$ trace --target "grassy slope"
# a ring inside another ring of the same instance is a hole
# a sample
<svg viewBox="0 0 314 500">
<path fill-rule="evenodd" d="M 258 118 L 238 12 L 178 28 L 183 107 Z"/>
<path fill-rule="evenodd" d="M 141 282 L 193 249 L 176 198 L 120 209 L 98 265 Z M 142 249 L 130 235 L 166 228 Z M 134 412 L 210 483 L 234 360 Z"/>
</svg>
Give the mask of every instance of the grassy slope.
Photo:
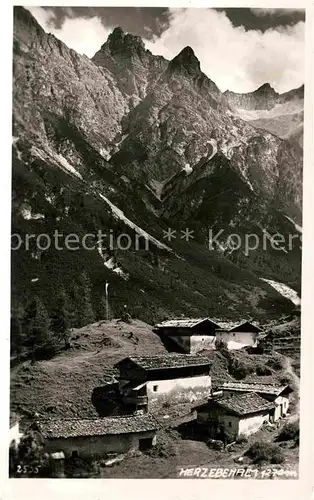
<svg viewBox="0 0 314 500">
<path fill-rule="evenodd" d="M 11 376 L 11 396 L 12 408 L 19 413 L 26 415 L 36 412 L 41 416 L 65 416 L 69 417 L 82 416 L 96 417 L 97 413 L 91 403 L 92 388 L 104 384 L 106 369 L 111 369 L 116 362 L 130 354 L 162 353 L 167 352 L 157 336 L 152 333 L 151 327 L 140 321 L 135 321 L 130 325 L 112 321 L 108 323 L 101 322 L 79 329 L 74 329 L 72 335 L 74 348 L 48 361 L 37 362 L 33 365 L 28 362 L 13 368 Z M 137 345 L 134 340 L 129 338 L 131 331 L 139 340 Z M 102 342 L 111 343 L 111 347 L 103 347 Z"/>
<path fill-rule="evenodd" d="M 33 364 L 26 362 L 13 368 L 11 374 L 11 405 L 13 410 L 19 414 L 27 417 L 37 412 L 39 416 L 54 417 L 58 416 L 69 417 L 85 416 L 92 417 L 98 416 L 91 402 L 92 391 L 95 387 L 103 385 L 108 379 L 108 373 L 118 361 L 129 355 L 151 355 L 167 352 L 159 337 L 152 332 L 152 327 L 138 320 L 134 320 L 129 324 L 113 320 L 109 322 L 103 321 L 78 329 L 74 329 L 72 333 L 72 342 L 73 348 L 48 361 L 37 362 Z M 204 352 L 212 361 L 211 373 L 213 386 L 227 380 L 233 380 L 228 371 L 228 362 L 220 352 Z M 234 356 L 242 361 L 256 365 L 266 364 L 270 356 L 251 356 L 243 352 L 234 352 Z M 259 380 L 272 381 L 279 380 L 284 374 L 284 370 L 272 371 L 272 377 L 259 376 Z"/>
<path fill-rule="evenodd" d="M 36 412 L 41 417 L 98 417 L 91 401 L 91 396 L 93 388 L 104 384 L 112 375 L 112 368 L 116 362 L 128 355 L 135 354 L 154 354 L 167 352 L 157 335 L 152 332 L 152 327 L 138 320 L 128 324 L 113 320 L 109 322 L 103 321 L 73 331 L 72 338 L 73 349 L 62 354 L 49 361 L 37 362 L 33 365 L 26 362 L 14 368 L 11 373 L 11 409 L 27 419 Z M 181 467 L 240 468 L 244 465 L 250 467 L 250 459 L 244 458 L 243 465 L 235 463 L 238 456 L 242 456 L 254 441 L 274 441 L 285 421 L 281 422 L 272 429 L 264 428 L 249 438 L 247 443 L 238 444 L 228 451 L 219 451 L 208 448 L 205 441 L 186 436 L 183 440 L 178 430 L 171 429 L 191 419 L 191 408 L 192 405 L 177 405 L 172 408 L 164 408 L 156 416 L 165 427 L 158 432 L 158 446 L 149 454 L 138 452 L 112 467 L 101 468 L 95 477 L 136 478 L 176 478 Z M 226 359 L 221 352 L 204 352 L 212 361 L 211 373 L 213 385 L 232 379 L 228 372 Z M 298 447 L 294 447 L 292 442 L 283 443 L 284 464 L 277 467 L 298 471 Z M 241 361 L 258 364 L 266 364 L 270 356 L 251 356 L 243 352 L 233 352 L 234 356 Z M 259 380 L 266 383 L 278 381 L 287 374 L 287 368 L 272 371 L 272 376 L 260 376 Z M 245 380 L 249 381 L 255 375 L 248 375 Z"/>
</svg>

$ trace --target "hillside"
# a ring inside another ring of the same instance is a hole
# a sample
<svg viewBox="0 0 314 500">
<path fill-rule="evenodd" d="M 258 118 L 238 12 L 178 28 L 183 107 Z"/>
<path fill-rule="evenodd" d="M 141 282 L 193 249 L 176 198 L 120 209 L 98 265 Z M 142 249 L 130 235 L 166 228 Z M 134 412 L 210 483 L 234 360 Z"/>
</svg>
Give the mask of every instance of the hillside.
<svg viewBox="0 0 314 500">
<path fill-rule="evenodd" d="M 130 354 L 162 353 L 167 352 L 158 337 L 152 333 L 152 329 L 149 325 L 137 320 L 130 325 L 112 320 L 110 323 L 102 322 L 93 324 L 80 329 L 74 329 L 71 335 L 72 348 L 48 361 L 41 361 L 34 364 L 26 362 L 13 368 L 11 376 L 11 405 L 14 410 L 23 415 L 27 415 L 37 413 L 41 416 L 65 416 L 69 417 L 88 416 L 98 416 L 91 402 L 92 390 L 96 387 L 102 385 L 111 379 L 112 370 L 115 363 Z M 60 400 L 60 387 L 62 387 L 62 397 Z"/>
<path fill-rule="evenodd" d="M 91 59 L 78 54 L 52 35 L 46 33 L 26 8 L 16 7 L 14 13 L 13 73 L 12 230 L 18 243 L 12 253 L 12 354 L 29 346 L 31 336 L 39 335 L 33 327 L 33 304 L 35 300 L 47 325 L 55 320 L 61 299 L 68 313 L 70 326 L 79 327 L 105 318 L 104 287 L 108 281 L 110 293 L 110 317 L 119 317 L 126 308 L 132 316 L 151 324 L 170 316 L 220 316 L 230 320 L 249 315 L 263 321 L 277 318 L 292 311 L 294 304 L 263 279 L 284 283 L 298 292 L 300 288 L 300 234 L 302 195 L 302 152 L 288 141 L 273 133 L 259 129 L 235 114 L 228 99 L 204 73 L 192 47 L 186 47 L 170 61 L 150 53 L 140 38 L 116 28 Z M 277 97 L 288 107 L 301 98 L 299 90 Z M 243 245 L 247 234 L 256 234 L 259 239 L 258 247 L 247 252 Z M 218 246 L 209 248 L 209 231 L 222 234 Z M 278 233 L 285 239 L 282 245 L 270 245 L 271 236 Z M 237 234 L 242 243 L 236 249 L 229 238 Z M 65 239 L 72 234 L 77 245 L 65 245 Z M 187 228 L 192 231 L 190 240 L 183 235 Z M 175 238 L 167 238 L 169 228 L 174 231 Z M 290 245 L 289 235 L 297 236 Z"/>
<path fill-rule="evenodd" d="M 91 401 L 93 389 L 111 382 L 117 373 L 112 369 L 116 363 L 128 355 L 152 355 L 168 352 L 157 335 L 152 332 L 153 327 L 135 319 L 130 324 L 115 320 L 109 322 L 103 321 L 78 329 L 74 329 L 71 335 L 71 348 L 49 360 L 32 363 L 28 361 L 14 367 L 11 372 L 11 410 L 27 419 L 33 417 L 36 412 L 41 417 L 96 417 L 97 413 Z M 250 355 L 240 351 L 231 353 L 231 358 L 235 360 L 233 364 L 233 371 L 229 372 L 227 358 L 220 352 L 203 351 L 204 355 L 209 357 L 212 362 L 211 374 L 213 387 L 216 387 L 224 381 L 237 379 L 237 374 L 240 368 L 245 370 L 246 376 L 243 380 L 248 380 L 257 376 L 261 381 L 274 382 L 290 376 L 285 362 L 274 363 L 274 355 Z M 190 407 L 186 404 L 183 409 L 179 407 L 172 410 L 173 416 L 188 413 Z M 60 387 L 62 387 L 62 396 L 60 399 Z M 170 412 L 166 407 L 165 412 Z"/>
</svg>

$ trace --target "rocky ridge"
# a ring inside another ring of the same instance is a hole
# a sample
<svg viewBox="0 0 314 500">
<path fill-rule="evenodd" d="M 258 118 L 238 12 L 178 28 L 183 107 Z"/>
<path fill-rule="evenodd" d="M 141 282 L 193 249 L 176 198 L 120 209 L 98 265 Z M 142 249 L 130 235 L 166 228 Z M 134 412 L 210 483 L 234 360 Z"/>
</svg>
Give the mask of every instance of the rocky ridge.
<svg viewBox="0 0 314 500">
<path fill-rule="evenodd" d="M 111 298 L 113 313 L 117 315 L 125 302 L 136 315 L 150 322 L 170 314 L 203 314 L 229 312 L 236 315 L 247 296 L 247 309 L 260 316 L 269 310 L 280 311 L 291 306 L 259 276 L 284 282 L 289 274 L 290 285 L 298 287 L 300 271 L 300 253 L 297 247 L 291 252 L 256 252 L 246 258 L 241 251 L 220 250 L 209 252 L 204 245 L 209 224 L 226 231 L 223 241 L 232 231 L 247 232 L 267 227 L 270 232 L 290 233 L 301 218 L 302 155 L 292 144 L 267 131 L 259 129 L 236 115 L 232 103 L 203 72 L 192 48 L 187 47 L 170 62 L 146 50 L 141 39 L 116 28 L 92 59 L 79 55 L 53 36 L 46 33 L 26 9 L 17 6 L 14 10 L 13 207 L 12 230 L 21 234 L 51 232 L 56 227 L 65 232 L 76 232 L 81 235 L 100 229 L 149 235 L 150 250 L 124 252 L 114 247 L 104 251 L 56 252 L 52 249 L 46 252 L 36 250 L 13 252 L 13 301 L 22 302 L 34 294 L 39 294 L 47 305 L 59 286 L 69 289 L 82 269 L 86 269 L 94 285 L 94 306 L 97 311 L 105 280 L 109 280 L 114 291 Z M 179 238 L 171 243 L 165 240 L 163 231 L 170 227 L 178 231 L 188 226 L 195 231 L 193 240 L 187 244 Z M 268 87 L 259 94 L 274 96 Z"/>
</svg>

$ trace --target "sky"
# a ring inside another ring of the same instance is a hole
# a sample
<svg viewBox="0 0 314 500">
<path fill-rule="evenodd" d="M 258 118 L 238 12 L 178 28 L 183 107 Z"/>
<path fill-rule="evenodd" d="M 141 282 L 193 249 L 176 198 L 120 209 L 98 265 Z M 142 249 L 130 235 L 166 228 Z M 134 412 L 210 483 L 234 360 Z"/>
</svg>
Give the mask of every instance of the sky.
<svg viewBox="0 0 314 500">
<path fill-rule="evenodd" d="M 305 26 L 303 10 L 291 9 L 232 8 L 228 9 L 179 8 L 119 7 L 28 7 L 44 30 L 52 33 L 67 45 L 80 53 L 92 57 L 100 48 L 115 27 L 120 26 L 124 31 L 139 35 L 143 38 L 146 47 L 154 54 L 162 55 L 169 60 L 174 57 L 187 45 L 192 47 L 201 64 L 202 71 L 217 84 L 221 91 L 249 92 L 268 82 L 280 93 L 301 86 L 304 82 L 304 36 Z"/>
</svg>

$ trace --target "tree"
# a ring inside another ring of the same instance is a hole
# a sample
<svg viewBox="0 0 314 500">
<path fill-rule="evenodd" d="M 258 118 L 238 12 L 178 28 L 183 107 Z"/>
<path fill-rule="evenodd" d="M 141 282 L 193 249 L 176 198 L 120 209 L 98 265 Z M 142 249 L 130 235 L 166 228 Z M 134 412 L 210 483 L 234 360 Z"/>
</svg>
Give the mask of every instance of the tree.
<svg viewBox="0 0 314 500">
<path fill-rule="evenodd" d="M 221 352 L 223 355 L 225 357 L 229 359 L 230 355 L 228 348 L 227 342 L 225 340 L 221 339 L 216 339 L 215 342 L 215 346 L 216 350 Z"/>
<path fill-rule="evenodd" d="M 104 297 L 99 295 L 98 297 L 97 295 L 97 301 L 95 306 L 96 316 L 96 320 L 104 320 L 102 319 L 106 318 L 106 302 Z"/>
<path fill-rule="evenodd" d="M 28 344 L 30 349 L 34 360 L 38 354 L 40 356 L 44 355 L 44 357 L 48 354 L 50 350 L 54 351 L 54 348 L 50 331 L 50 321 L 46 307 L 44 305 L 38 297 L 36 297 L 27 307 L 25 315 L 25 325 L 28 336 Z"/>
<path fill-rule="evenodd" d="M 57 334 L 64 343 L 65 348 L 69 347 L 70 321 L 71 320 L 70 315 L 71 315 L 67 296 L 64 290 L 62 290 L 57 297 L 56 301 L 54 305 L 52 314 L 51 319 L 51 328 L 53 332 Z"/>
<path fill-rule="evenodd" d="M 78 281 L 77 286 L 74 290 L 74 297 L 76 300 L 77 317 L 78 321 L 78 326 L 81 327 L 93 322 L 95 318 L 92 306 L 91 293 L 91 282 L 86 272 L 83 272 L 79 277 Z"/>
<path fill-rule="evenodd" d="M 50 470 L 49 456 L 45 453 L 42 438 L 38 433 L 30 429 L 22 438 L 15 453 L 11 453 L 10 468 L 11 474 L 17 477 L 49 477 L 51 471 Z"/>
<path fill-rule="evenodd" d="M 12 306 L 11 315 L 11 324 L 10 328 L 11 334 L 11 352 L 17 355 L 18 359 L 20 356 L 23 348 L 23 344 L 25 340 L 23 333 L 23 318 L 25 314 L 23 306 L 19 304 L 15 304 L 17 305 Z"/>
</svg>

